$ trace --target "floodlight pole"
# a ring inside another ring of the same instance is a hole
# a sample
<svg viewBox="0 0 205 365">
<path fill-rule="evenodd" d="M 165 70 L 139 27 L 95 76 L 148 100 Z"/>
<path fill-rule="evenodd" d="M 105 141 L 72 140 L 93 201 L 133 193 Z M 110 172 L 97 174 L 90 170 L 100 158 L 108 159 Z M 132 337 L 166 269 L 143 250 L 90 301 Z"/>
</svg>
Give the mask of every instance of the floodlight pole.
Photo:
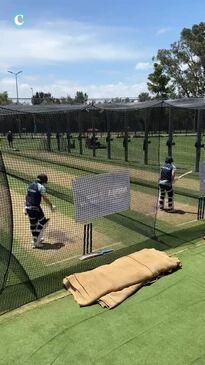
<svg viewBox="0 0 205 365">
<path fill-rule="evenodd" d="M 17 101 L 17 105 L 19 103 L 19 99 L 18 86 L 18 75 L 24 71 L 19 71 L 15 73 L 16 72 L 8 71 L 10 73 L 13 75 L 14 75 L 16 83 L 16 89 Z"/>
</svg>

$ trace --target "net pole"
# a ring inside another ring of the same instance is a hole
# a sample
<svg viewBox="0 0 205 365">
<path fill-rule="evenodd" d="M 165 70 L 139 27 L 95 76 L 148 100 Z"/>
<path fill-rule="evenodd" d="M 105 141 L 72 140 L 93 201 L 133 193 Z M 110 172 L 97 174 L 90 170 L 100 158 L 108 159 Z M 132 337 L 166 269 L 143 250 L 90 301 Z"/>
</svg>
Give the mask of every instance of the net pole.
<svg viewBox="0 0 205 365">
<path fill-rule="evenodd" d="M 171 107 L 169 107 L 169 117 L 168 134 L 167 146 L 168 148 L 168 156 L 172 157 L 173 138 L 173 111 Z"/>
<path fill-rule="evenodd" d="M 195 146 L 196 150 L 196 155 L 195 168 L 195 172 L 199 172 L 199 167 L 201 155 L 201 148 L 205 146 L 202 143 L 201 129 L 202 119 L 202 112 L 203 111 L 199 110 L 197 112 L 197 134 Z"/>
<path fill-rule="evenodd" d="M 51 149 L 51 132 L 49 128 L 47 128 L 47 149 L 50 153 Z"/>
<path fill-rule="evenodd" d="M 111 139 L 110 124 L 110 120 L 108 114 L 108 112 L 105 112 L 106 119 L 107 131 L 107 136 L 106 140 L 107 144 L 107 158 L 110 159 L 111 159 Z"/>
<path fill-rule="evenodd" d="M 83 155 L 83 150 L 82 135 L 82 128 L 81 119 L 81 115 L 82 111 L 79 111 L 77 116 L 77 120 L 79 135 L 78 134 L 79 147 L 79 151 L 80 155 Z"/>
<path fill-rule="evenodd" d="M 92 137 L 93 141 L 92 146 L 93 153 L 93 157 L 96 157 L 96 138 L 95 127 L 94 112 L 95 111 L 91 111 L 92 125 Z"/>
<path fill-rule="evenodd" d="M 148 165 L 148 146 L 149 142 L 148 138 L 149 132 L 148 113 L 148 112 L 147 108 L 145 111 L 144 124 L 144 141 L 143 145 L 144 155 L 144 164 L 147 165 Z"/>
<path fill-rule="evenodd" d="M 124 129 L 125 133 L 124 142 L 124 148 L 125 158 L 125 162 L 128 162 L 128 127 L 127 114 L 125 110 L 124 115 Z"/>
<path fill-rule="evenodd" d="M 70 142 L 70 117 L 69 113 L 66 113 L 66 128 L 67 132 L 66 130 L 67 147 L 67 152 L 70 153 L 71 153 Z"/>
</svg>

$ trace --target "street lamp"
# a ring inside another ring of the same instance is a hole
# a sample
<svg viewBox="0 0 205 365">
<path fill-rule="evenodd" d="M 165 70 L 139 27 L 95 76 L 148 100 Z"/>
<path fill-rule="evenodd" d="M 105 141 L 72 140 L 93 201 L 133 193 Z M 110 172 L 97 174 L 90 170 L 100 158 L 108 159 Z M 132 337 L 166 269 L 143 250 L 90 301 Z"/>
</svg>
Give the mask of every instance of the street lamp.
<svg viewBox="0 0 205 365">
<path fill-rule="evenodd" d="M 33 97 L 33 88 L 32 87 L 30 88 L 32 93 L 32 99 Z"/>
<path fill-rule="evenodd" d="M 15 73 L 16 72 L 8 71 L 10 73 L 13 75 L 14 75 L 16 82 L 16 89 L 17 101 L 17 105 L 19 101 L 18 90 L 18 83 L 17 79 L 19 74 L 23 72 L 24 71 L 19 71 Z"/>
</svg>

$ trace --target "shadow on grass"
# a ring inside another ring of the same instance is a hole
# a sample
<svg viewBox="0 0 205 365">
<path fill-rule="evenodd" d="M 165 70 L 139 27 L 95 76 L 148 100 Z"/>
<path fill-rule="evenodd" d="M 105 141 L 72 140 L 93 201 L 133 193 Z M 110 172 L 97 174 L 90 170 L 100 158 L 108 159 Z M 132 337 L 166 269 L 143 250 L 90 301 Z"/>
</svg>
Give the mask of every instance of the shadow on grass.
<svg viewBox="0 0 205 365">
<path fill-rule="evenodd" d="M 52 243 L 45 242 L 44 244 L 43 242 L 43 247 L 39 249 L 44 250 L 58 250 L 65 246 L 65 244 L 61 242 L 57 242 L 50 244 Z"/>
<path fill-rule="evenodd" d="M 192 214 L 197 215 L 196 210 L 195 212 L 180 210 L 182 209 L 176 209 L 172 210 L 166 209 L 162 209 L 165 213 L 174 214 L 178 214 L 182 215 L 187 214 Z"/>
</svg>

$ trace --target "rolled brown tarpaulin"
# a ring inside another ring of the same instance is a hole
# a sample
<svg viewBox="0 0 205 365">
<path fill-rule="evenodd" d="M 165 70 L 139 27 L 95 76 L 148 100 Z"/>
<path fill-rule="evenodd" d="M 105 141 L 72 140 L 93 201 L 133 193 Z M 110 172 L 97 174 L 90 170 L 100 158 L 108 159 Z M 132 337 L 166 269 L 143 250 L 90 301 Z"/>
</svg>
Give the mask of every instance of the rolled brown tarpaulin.
<svg viewBox="0 0 205 365">
<path fill-rule="evenodd" d="M 179 259 L 175 257 L 170 257 L 167 253 L 152 249 L 145 249 L 120 258 L 110 264 L 101 266 L 89 271 L 73 274 L 63 279 L 64 286 L 66 287 L 80 306 L 85 306 L 97 302 L 103 307 L 112 308 L 119 304 L 145 284 L 149 283 L 163 275 L 182 267 L 181 263 Z"/>
</svg>

